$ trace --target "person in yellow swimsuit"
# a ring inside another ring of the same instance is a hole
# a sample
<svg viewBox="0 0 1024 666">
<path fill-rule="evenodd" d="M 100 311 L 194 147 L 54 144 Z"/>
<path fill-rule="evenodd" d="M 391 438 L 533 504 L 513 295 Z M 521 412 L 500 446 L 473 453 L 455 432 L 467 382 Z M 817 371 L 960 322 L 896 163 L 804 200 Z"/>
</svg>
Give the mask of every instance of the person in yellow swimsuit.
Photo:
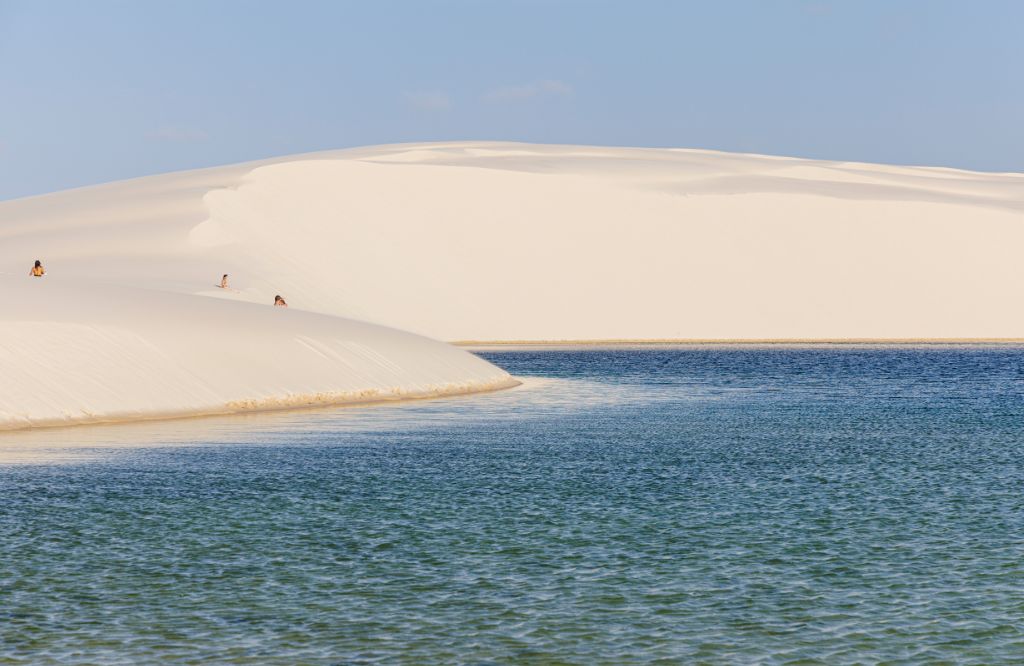
<svg viewBox="0 0 1024 666">
<path fill-rule="evenodd" d="M 45 270 L 42 265 L 40 260 L 36 260 L 33 267 L 30 271 L 30 276 L 39 277 L 45 275 Z"/>
</svg>

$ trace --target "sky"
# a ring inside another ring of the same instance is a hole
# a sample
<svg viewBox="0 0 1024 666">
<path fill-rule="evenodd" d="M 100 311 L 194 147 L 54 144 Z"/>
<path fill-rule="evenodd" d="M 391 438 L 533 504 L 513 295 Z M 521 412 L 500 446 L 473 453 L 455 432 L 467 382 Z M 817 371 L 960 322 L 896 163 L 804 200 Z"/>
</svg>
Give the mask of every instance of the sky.
<svg viewBox="0 0 1024 666">
<path fill-rule="evenodd" d="M 686 147 L 830 159 L 1024 172 L 1024 2 L 1013 0 L 278 0 L 0 0 L 0 200 L 125 178 L 305 152 L 384 143 L 461 140 L 495 140 L 625 146 Z"/>
</svg>

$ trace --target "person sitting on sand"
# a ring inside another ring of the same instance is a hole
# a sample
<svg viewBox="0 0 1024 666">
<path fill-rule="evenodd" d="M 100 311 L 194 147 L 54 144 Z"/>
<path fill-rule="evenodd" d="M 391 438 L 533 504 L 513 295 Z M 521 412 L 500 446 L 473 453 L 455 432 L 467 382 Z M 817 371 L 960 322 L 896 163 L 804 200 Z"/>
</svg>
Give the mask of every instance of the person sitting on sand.
<svg viewBox="0 0 1024 666">
<path fill-rule="evenodd" d="M 45 270 L 42 265 L 40 260 L 36 260 L 33 267 L 30 271 L 30 276 L 39 277 L 45 275 Z"/>
<path fill-rule="evenodd" d="M 288 306 L 286 302 L 280 295 L 275 295 L 274 306 L 277 307 L 283 307 L 287 308 Z"/>
<path fill-rule="evenodd" d="M 219 287 L 223 289 L 227 289 L 229 288 L 228 283 L 228 274 L 224 274 L 222 277 Z"/>
</svg>

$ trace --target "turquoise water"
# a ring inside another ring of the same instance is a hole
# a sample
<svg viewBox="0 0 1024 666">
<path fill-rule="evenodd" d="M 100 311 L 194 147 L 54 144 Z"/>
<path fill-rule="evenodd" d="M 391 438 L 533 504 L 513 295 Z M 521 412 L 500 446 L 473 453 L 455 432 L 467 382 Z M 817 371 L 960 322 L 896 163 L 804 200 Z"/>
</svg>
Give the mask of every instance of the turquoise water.
<svg viewBox="0 0 1024 666">
<path fill-rule="evenodd" d="M 1024 350 L 1004 347 L 840 348 L 696 348 L 491 352 L 484 355 L 528 381 L 521 389 L 481 396 L 380 407 L 46 431 L 0 436 L 0 570 L 0 663 L 268 663 L 281 664 L 436 663 L 1010 663 L 1024 658 Z"/>
</svg>

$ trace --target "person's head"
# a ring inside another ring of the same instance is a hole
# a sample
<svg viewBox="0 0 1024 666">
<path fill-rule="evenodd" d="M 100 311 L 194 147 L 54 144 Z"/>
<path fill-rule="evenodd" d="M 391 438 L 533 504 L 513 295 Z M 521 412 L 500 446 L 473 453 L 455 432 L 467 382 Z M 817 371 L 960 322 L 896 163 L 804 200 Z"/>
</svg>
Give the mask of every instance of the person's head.
<svg viewBox="0 0 1024 666">
<path fill-rule="evenodd" d="M 283 299 L 280 295 L 276 295 L 275 298 L 275 302 L 282 301 L 283 301 Z"/>
<path fill-rule="evenodd" d="M 34 267 L 38 268 L 41 267 L 41 261 L 39 260 L 35 260 Z"/>
<path fill-rule="evenodd" d="M 221 277 L 224 279 L 228 278 L 228 274 L 225 274 Z"/>
</svg>

